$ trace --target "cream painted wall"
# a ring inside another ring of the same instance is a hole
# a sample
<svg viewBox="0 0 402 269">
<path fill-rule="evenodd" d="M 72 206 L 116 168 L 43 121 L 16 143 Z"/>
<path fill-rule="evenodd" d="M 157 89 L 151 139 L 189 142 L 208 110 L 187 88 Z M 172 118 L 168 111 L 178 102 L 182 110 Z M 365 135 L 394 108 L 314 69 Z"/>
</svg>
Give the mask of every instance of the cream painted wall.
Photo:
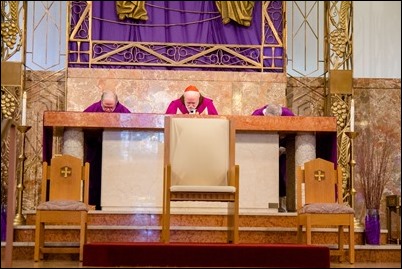
<svg viewBox="0 0 402 269">
<path fill-rule="evenodd" d="M 353 53 L 354 55 L 353 78 L 401 78 L 401 1 L 353 1 L 354 8 L 353 12 L 354 20 Z"/>
</svg>

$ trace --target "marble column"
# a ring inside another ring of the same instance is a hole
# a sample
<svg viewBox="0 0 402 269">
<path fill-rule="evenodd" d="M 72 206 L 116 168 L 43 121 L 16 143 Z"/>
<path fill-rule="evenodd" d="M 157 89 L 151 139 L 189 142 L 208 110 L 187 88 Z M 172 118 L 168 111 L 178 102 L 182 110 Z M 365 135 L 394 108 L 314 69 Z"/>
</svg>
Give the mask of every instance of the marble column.
<svg viewBox="0 0 402 269">
<path fill-rule="evenodd" d="M 74 156 L 78 158 L 83 159 L 84 155 L 84 137 L 83 132 L 81 128 L 66 128 L 63 135 L 63 141 L 64 141 L 62 149 L 62 154 L 66 154 Z"/>
<path fill-rule="evenodd" d="M 316 158 L 316 141 L 315 134 L 313 133 L 298 133 L 295 138 L 295 157 L 296 167 L 299 166 L 303 166 L 305 162 L 309 161 Z"/>
<path fill-rule="evenodd" d="M 304 163 L 308 161 L 312 160 L 316 158 L 316 138 L 314 133 L 298 133 L 295 138 L 295 146 L 296 150 L 295 155 L 295 163 L 296 167 L 300 166 L 304 167 Z M 304 195 L 302 192 L 302 201 L 304 201 Z M 297 193 L 297 188 L 295 185 L 295 190 Z M 297 204 L 297 199 L 295 199 L 295 203 Z"/>
<path fill-rule="evenodd" d="M 316 158 L 316 138 L 314 133 L 304 133 L 290 134 L 286 135 L 286 178 L 286 206 L 288 212 L 297 212 L 296 203 L 296 170 L 297 166 L 303 165 L 307 161 Z"/>
</svg>

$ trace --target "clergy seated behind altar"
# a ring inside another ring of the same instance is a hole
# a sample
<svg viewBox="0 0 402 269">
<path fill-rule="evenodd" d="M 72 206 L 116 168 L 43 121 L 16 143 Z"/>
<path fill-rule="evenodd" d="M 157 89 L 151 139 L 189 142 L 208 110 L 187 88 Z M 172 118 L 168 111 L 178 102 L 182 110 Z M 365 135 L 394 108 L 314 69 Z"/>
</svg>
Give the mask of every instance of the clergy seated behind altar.
<svg viewBox="0 0 402 269">
<path fill-rule="evenodd" d="M 94 130 L 84 130 L 84 161 L 90 163 L 90 175 L 89 198 L 89 204 L 95 207 L 96 211 L 101 209 L 101 178 L 102 156 L 102 137 L 103 131 L 98 129 Z M 106 91 L 102 93 L 100 101 L 94 103 L 85 109 L 84 112 L 126 113 L 132 113 L 129 109 L 119 102 L 117 94 L 112 91 Z"/>
<path fill-rule="evenodd" d="M 200 93 L 197 87 L 190 85 L 185 90 L 182 96 L 177 99 L 172 101 L 169 105 L 167 109 L 166 114 L 201 114 L 214 115 L 218 115 L 218 112 L 213 103 L 212 99 L 205 97 Z"/>
<path fill-rule="evenodd" d="M 287 212 L 286 203 L 286 147 L 285 149 L 286 142 L 285 138 L 281 137 L 280 141 L 279 156 L 279 207 L 278 212 Z M 289 108 L 285 107 L 275 104 L 268 104 L 264 106 L 255 110 L 251 115 L 264 116 L 295 116 L 293 112 Z"/>
</svg>

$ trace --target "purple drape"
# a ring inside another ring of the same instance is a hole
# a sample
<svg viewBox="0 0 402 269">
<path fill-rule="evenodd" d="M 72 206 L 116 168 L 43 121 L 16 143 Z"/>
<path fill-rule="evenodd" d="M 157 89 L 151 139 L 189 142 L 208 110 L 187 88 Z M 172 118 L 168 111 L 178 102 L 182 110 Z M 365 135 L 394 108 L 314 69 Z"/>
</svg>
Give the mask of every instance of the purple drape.
<svg viewBox="0 0 402 269">
<path fill-rule="evenodd" d="M 181 61 L 203 49 L 201 45 L 227 45 L 259 46 L 255 48 L 239 48 L 238 53 L 253 61 L 258 62 L 263 58 L 263 67 L 270 67 L 270 72 L 283 72 L 283 48 L 276 38 L 283 40 L 283 34 L 282 1 L 271 1 L 267 10 L 274 29 L 270 28 L 271 24 L 262 23 L 264 19 L 262 15 L 263 1 L 255 1 L 252 17 L 251 25 L 247 27 L 232 21 L 223 25 L 222 18 L 214 1 L 145 1 L 149 19 L 145 21 L 128 18 L 119 20 L 116 7 L 116 1 L 92 1 L 92 21 L 88 15 L 73 37 L 74 41 L 70 40 L 69 67 L 83 67 L 83 63 L 88 63 L 89 57 L 100 59 L 111 64 L 106 68 L 154 68 L 158 66 L 163 68 L 163 60 L 137 47 L 124 46 L 117 42 L 139 42 L 144 43 L 159 42 L 149 49 L 175 61 Z M 196 59 L 187 66 L 166 66 L 171 69 L 198 68 L 208 65 L 209 70 L 223 64 L 235 67 L 249 65 L 243 59 L 237 58 L 222 50 Z M 79 17 L 84 13 L 85 5 L 82 0 L 72 3 L 71 30 L 79 21 Z M 92 55 L 88 56 L 90 41 L 92 39 Z M 93 62 L 93 66 L 102 67 L 102 63 Z M 119 65 L 119 63 L 132 63 L 129 65 Z M 176 47 L 172 43 L 183 44 Z M 88 30 L 92 23 L 92 31 Z M 253 66 L 252 70 L 259 70 Z M 105 55 L 109 52 L 114 52 L 109 55 Z M 200 44 L 199 49 L 196 44 Z M 265 25 L 265 29 L 261 28 Z"/>
<path fill-rule="evenodd" d="M 223 24 L 220 14 L 215 4 L 215 1 L 146 1 L 146 8 L 149 18 L 147 21 L 128 19 L 121 21 L 118 18 L 115 1 L 93 1 L 93 26 L 92 39 L 97 40 L 132 41 L 151 42 L 180 43 L 226 44 L 241 44 L 245 45 L 252 44 L 257 45 L 261 43 L 261 8 L 262 2 L 256 2 L 253 11 L 253 19 L 250 27 L 242 26 L 234 22 L 227 24 Z M 117 24 L 108 21 L 127 23 L 125 24 Z M 96 19 L 101 17 L 103 20 Z"/>
</svg>

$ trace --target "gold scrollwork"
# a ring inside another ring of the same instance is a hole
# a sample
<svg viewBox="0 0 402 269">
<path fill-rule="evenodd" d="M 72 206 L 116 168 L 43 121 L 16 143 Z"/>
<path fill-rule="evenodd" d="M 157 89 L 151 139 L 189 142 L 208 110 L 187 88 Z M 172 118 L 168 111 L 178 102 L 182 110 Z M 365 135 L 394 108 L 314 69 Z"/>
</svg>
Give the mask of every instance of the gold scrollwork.
<svg viewBox="0 0 402 269">
<path fill-rule="evenodd" d="M 332 103 L 331 108 L 332 115 L 336 117 L 337 121 L 337 126 L 341 127 L 343 129 L 345 126 L 346 128 L 347 116 L 347 107 L 346 103 L 339 100 Z"/>
<path fill-rule="evenodd" d="M 2 62 L 8 59 L 18 51 L 19 51 L 22 45 L 22 30 L 19 25 L 19 3 L 22 1 L 2 1 L 2 8 L 1 6 L 2 14 L 1 30 L 2 48 Z M 5 8 L 8 7 L 8 9 Z"/>
<path fill-rule="evenodd" d="M 17 105 L 17 101 L 15 97 L 10 93 L 2 90 L 1 99 L 1 106 L 2 116 L 6 119 L 13 119 L 14 117 L 14 112 L 16 111 Z"/>
<path fill-rule="evenodd" d="M 330 48 L 335 54 L 331 61 L 333 64 L 334 69 L 338 69 L 344 64 L 348 65 L 351 60 L 352 54 L 352 50 L 351 25 L 351 17 L 352 1 L 340 1 L 339 13 L 334 11 L 335 14 L 339 14 L 337 22 L 332 16 L 329 16 L 330 21 L 334 29 L 329 33 L 329 42 L 331 46 Z M 338 0 L 336 3 L 332 6 L 330 10 L 335 11 L 337 10 L 337 6 Z"/>
</svg>

